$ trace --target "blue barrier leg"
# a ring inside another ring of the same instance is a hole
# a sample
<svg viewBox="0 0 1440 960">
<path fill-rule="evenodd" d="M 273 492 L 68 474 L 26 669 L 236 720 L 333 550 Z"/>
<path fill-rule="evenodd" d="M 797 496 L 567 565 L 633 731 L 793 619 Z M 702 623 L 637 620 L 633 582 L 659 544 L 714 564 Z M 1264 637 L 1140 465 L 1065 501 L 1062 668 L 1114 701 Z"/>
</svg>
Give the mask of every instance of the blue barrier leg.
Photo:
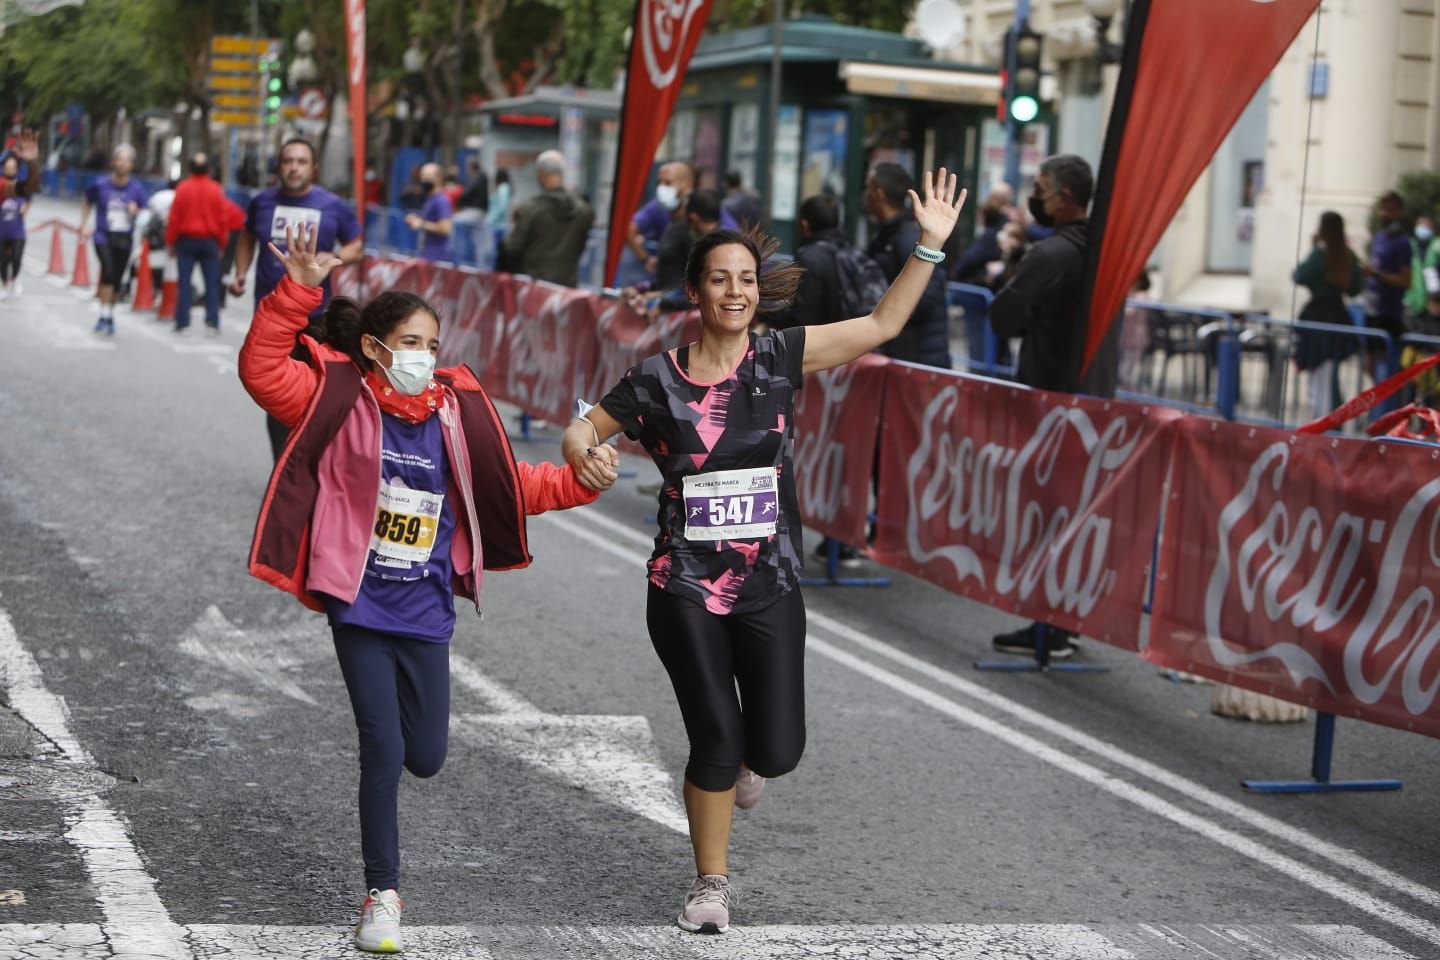
<svg viewBox="0 0 1440 960">
<path fill-rule="evenodd" d="M 533 436 L 531 428 L 532 418 L 528 413 L 522 411 L 520 415 L 520 435 L 511 437 L 512 442 L 532 442 L 537 438 Z"/>
<path fill-rule="evenodd" d="M 801 586 L 827 587 L 832 586 L 859 587 L 889 587 L 892 581 L 886 577 L 840 577 L 840 551 L 842 544 L 836 539 L 826 537 L 825 575 L 821 577 L 801 577 Z"/>
<path fill-rule="evenodd" d="M 1035 653 L 1032 660 L 975 660 L 974 669 L 986 672 L 1022 672 L 1109 673 L 1111 668 L 1106 664 L 1091 663 L 1053 662 L 1050 656 L 1047 639 L 1047 633 L 1052 627 L 1035 621 L 1030 628 L 1035 645 Z"/>
<path fill-rule="evenodd" d="M 1217 352 L 1217 410 L 1225 420 L 1235 420 L 1239 393 L 1239 374 L 1240 346 L 1237 337 L 1232 335 L 1233 331 L 1227 331 L 1219 340 Z"/>
<path fill-rule="evenodd" d="M 1330 780 L 1335 731 L 1335 715 L 1321 712 L 1316 715 L 1315 735 L 1312 756 L 1312 781 L 1292 781 L 1242 780 L 1242 786 L 1249 792 L 1271 794 L 1314 794 L 1319 793 L 1395 791 L 1401 789 L 1403 783 L 1397 779 L 1334 781 Z"/>
</svg>

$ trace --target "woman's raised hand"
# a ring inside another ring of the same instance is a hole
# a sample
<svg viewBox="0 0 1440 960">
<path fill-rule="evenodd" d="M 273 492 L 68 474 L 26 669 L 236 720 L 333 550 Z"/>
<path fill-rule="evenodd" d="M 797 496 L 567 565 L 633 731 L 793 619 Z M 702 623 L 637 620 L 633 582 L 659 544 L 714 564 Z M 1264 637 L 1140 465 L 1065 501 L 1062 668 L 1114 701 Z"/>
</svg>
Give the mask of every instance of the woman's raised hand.
<svg viewBox="0 0 1440 960">
<path fill-rule="evenodd" d="M 341 264 L 340 258 L 330 251 L 317 252 L 318 230 L 303 223 L 297 226 L 287 227 L 286 234 L 287 249 L 283 252 L 272 242 L 268 243 L 269 250 L 281 261 L 290 277 L 297 282 L 307 286 L 320 287 L 333 269 Z"/>
<path fill-rule="evenodd" d="M 923 199 L 912 189 L 909 194 L 915 218 L 921 229 L 921 243 L 928 247 L 939 248 L 944 244 L 953 230 L 968 194 L 967 190 L 958 188 L 957 176 L 949 173 L 942 166 L 934 176 L 929 170 L 925 173 L 921 184 Z"/>
</svg>

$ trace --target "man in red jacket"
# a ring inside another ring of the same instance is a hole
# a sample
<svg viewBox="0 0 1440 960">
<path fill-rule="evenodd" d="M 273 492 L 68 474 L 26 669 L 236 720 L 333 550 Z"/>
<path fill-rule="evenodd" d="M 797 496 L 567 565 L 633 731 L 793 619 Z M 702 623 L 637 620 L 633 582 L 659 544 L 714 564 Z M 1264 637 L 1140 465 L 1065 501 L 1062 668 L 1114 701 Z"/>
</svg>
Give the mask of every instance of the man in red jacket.
<svg viewBox="0 0 1440 960">
<path fill-rule="evenodd" d="M 220 280 L 220 254 L 231 231 L 241 228 L 244 221 L 244 212 L 225 196 L 219 184 L 209 176 L 208 156 L 197 152 L 190 161 L 190 176 L 177 187 L 166 227 L 166 242 L 171 254 L 177 259 L 179 276 L 175 329 L 176 334 L 185 334 L 190 323 L 191 280 L 196 263 L 200 264 L 205 281 L 206 330 L 213 335 L 219 334 Z"/>
</svg>

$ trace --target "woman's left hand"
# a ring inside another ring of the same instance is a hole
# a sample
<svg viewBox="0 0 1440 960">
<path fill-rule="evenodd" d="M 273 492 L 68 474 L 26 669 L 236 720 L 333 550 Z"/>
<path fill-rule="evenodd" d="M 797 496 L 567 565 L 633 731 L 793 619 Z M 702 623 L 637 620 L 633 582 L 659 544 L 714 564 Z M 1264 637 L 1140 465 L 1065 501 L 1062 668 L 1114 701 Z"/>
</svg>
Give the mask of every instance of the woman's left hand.
<svg viewBox="0 0 1440 960">
<path fill-rule="evenodd" d="M 908 191 L 915 218 L 921 229 L 921 243 L 927 247 L 940 248 L 951 234 L 968 194 L 967 190 L 959 189 L 957 194 L 958 181 L 956 175 L 949 174 L 943 166 L 936 174 L 926 171 L 922 181 L 923 200 L 913 189 Z"/>
</svg>

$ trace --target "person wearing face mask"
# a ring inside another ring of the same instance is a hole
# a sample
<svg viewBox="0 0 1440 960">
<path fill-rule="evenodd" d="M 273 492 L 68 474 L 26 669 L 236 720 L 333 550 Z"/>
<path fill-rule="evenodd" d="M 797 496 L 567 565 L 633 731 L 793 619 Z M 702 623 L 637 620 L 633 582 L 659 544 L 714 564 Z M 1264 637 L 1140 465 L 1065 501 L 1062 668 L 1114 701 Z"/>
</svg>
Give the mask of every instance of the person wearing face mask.
<svg viewBox="0 0 1440 960">
<path fill-rule="evenodd" d="M 657 249 L 665 232 L 694 185 L 693 172 L 687 163 L 671 161 L 661 165 L 657 174 L 657 185 L 654 197 L 637 211 L 631 221 L 627 244 L 638 262 L 643 265 L 645 273 L 653 279 L 658 267 Z"/>
<path fill-rule="evenodd" d="M 1428 301 L 1432 293 L 1440 293 L 1440 238 L 1436 237 L 1434 216 L 1422 215 L 1417 218 L 1413 235 L 1414 239 L 1410 286 L 1406 293 L 1405 304 L 1407 311 L 1412 318 L 1428 317 Z M 1433 282 L 1436 289 L 1430 289 Z"/>
<path fill-rule="evenodd" d="M 443 175 L 440 165 L 435 163 L 426 163 L 419 169 L 419 179 L 426 196 L 420 212 L 406 214 L 405 222 L 408 227 L 420 233 L 421 239 L 418 253 L 421 258 L 434 261 L 441 261 L 450 259 L 450 240 L 453 230 L 454 211 L 450 201 L 441 188 Z"/>
<path fill-rule="evenodd" d="M 293 431 L 262 502 L 249 557 L 250 573 L 328 615 L 340 668 L 349 693 L 359 737 L 359 808 L 366 891 L 354 942 L 362 951 L 395 952 L 401 950 L 397 793 L 403 769 L 422 779 L 437 774 L 446 756 L 448 721 L 448 646 L 456 625 L 455 595 L 478 602 L 484 571 L 528 566 L 526 516 L 591 502 L 616 479 L 614 449 L 597 445 L 587 453 L 583 476 L 569 467 L 515 460 L 500 417 L 472 371 L 464 366 L 435 370 L 441 325 L 434 309 L 413 293 L 389 290 L 362 306 L 339 296 L 326 307 L 321 337 L 305 334 L 325 280 L 341 259 L 318 246 L 316 233 L 305 224 L 287 231 L 286 249 L 268 245 L 286 274 L 259 306 L 239 356 L 239 378 L 257 403 Z M 297 337 L 306 348 L 307 361 L 291 356 Z"/>
<path fill-rule="evenodd" d="M 1010 281 L 998 291 L 990 307 L 989 320 L 997 337 L 1022 339 L 1015 380 L 1038 389 L 1074 393 L 1081 388 L 1081 365 L 1087 328 L 1083 287 L 1089 236 L 1087 212 L 1093 189 L 1093 174 L 1087 161 L 1075 155 L 1059 155 L 1048 158 L 1042 165 L 1027 205 L 1034 222 L 1055 232 L 1034 244 L 1021 258 Z M 1070 633 L 1038 622 L 993 638 L 994 649 L 1007 654 L 1035 655 L 1038 641 L 1046 643 L 1051 659 L 1071 658 L 1075 648 Z M 1118 368 L 1118 352 L 1109 361 Z"/>
<path fill-rule="evenodd" d="M 1405 207 L 1403 197 L 1391 190 L 1379 199 L 1377 207 L 1377 229 L 1370 242 L 1369 259 L 1363 268 L 1367 276 L 1363 296 L 1367 328 L 1388 332 L 1397 347 L 1406 330 L 1404 297 L 1412 282 L 1413 245 L 1404 225 Z M 1367 340 L 1372 378 L 1383 379 L 1381 364 L 1387 360 L 1387 350 L 1379 340 Z"/>
</svg>

